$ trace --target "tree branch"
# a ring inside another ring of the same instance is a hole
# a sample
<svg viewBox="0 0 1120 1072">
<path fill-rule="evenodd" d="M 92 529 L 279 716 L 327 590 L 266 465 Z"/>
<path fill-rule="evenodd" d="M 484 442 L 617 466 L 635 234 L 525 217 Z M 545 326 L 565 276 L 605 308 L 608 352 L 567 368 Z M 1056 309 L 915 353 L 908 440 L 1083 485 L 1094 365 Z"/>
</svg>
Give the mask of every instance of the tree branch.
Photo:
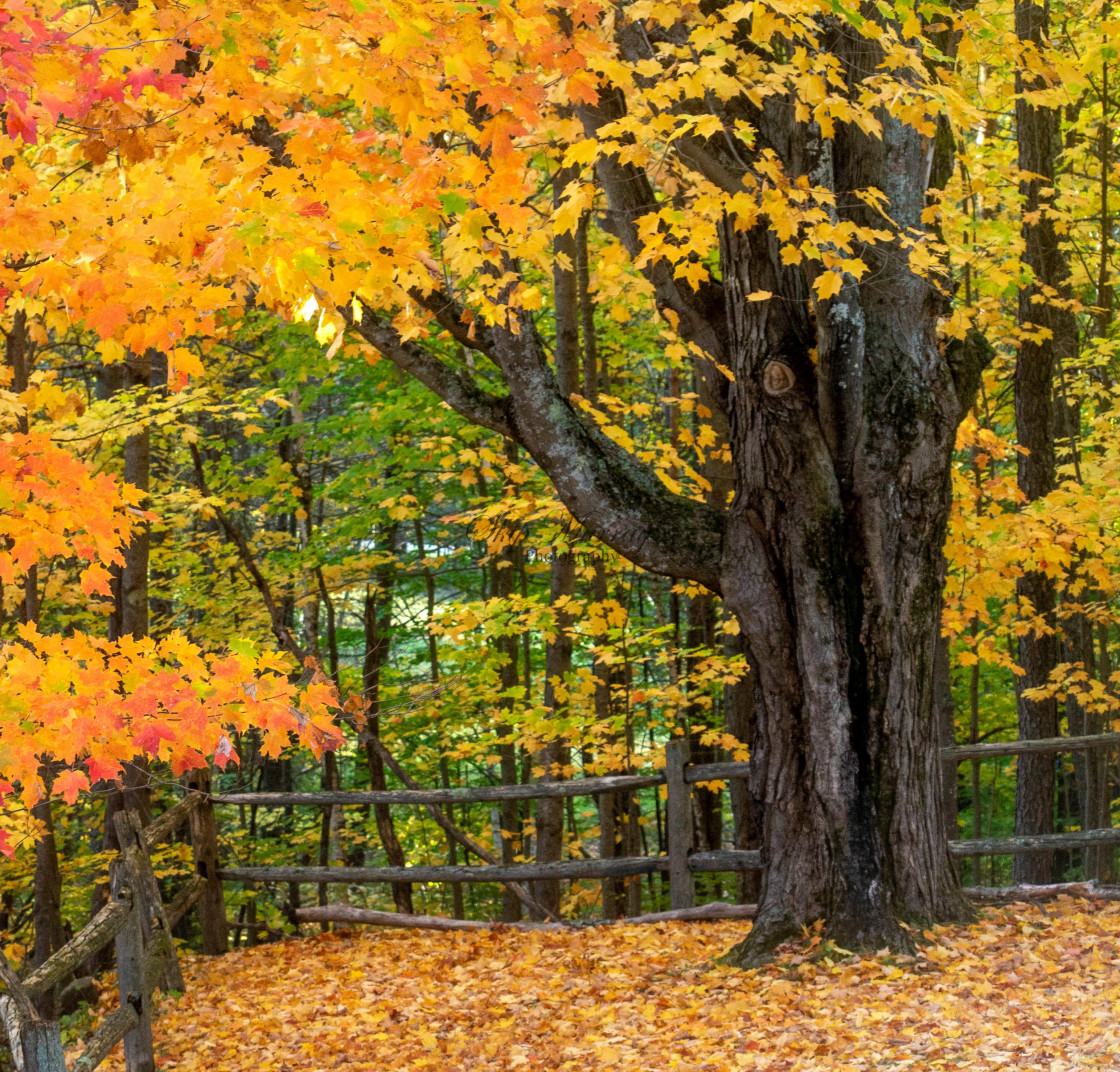
<svg viewBox="0 0 1120 1072">
<path fill-rule="evenodd" d="M 522 444 L 546 473 L 571 514 L 593 534 L 639 566 L 669 576 L 693 580 L 718 593 L 723 521 L 721 513 L 709 506 L 669 492 L 652 471 L 583 420 L 559 389 L 531 318 L 522 316 L 518 332 L 495 326 L 491 331 L 495 358 L 510 390 L 510 398 L 494 396 L 417 344 L 406 340 L 364 303 L 362 319 L 356 323 L 349 308 L 339 309 L 351 325 L 386 357 L 426 385 L 465 418 Z"/>
<path fill-rule="evenodd" d="M 547 474 L 568 510 L 587 530 L 639 566 L 664 575 L 693 580 L 718 593 L 724 522 L 722 513 L 704 503 L 670 493 L 651 470 L 582 419 L 559 388 L 530 317 L 521 314 L 516 332 L 504 327 L 494 327 L 495 351 L 510 391 L 511 437 L 524 446 Z"/>
<path fill-rule="evenodd" d="M 307 655 L 296 641 L 283 621 L 283 615 L 272 594 L 270 585 L 260 569 L 245 538 L 221 507 L 212 502 L 210 504 L 227 538 L 236 548 L 243 564 L 249 573 L 264 602 L 274 634 L 283 648 L 295 657 L 302 666 Z M 201 494 L 212 500 L 216 498 L 206 482 L 200 453 L 195 443 L 189 443 L 192 458 L 196 484 Z"/>
<path fill-rule="evenodd" d="M 443 291 L 435 290 L 425 293 L 418 288 L 412 288 L 409 292 L 410 298 L 423 308 L 429 311 L 444 330 L 448 331 L 456 341 L 466 348 L 476 351 L 494 360 L 493 337 L 491 329 L 480 320 L 469 323 L 463 321 L 464 307 L 452 297 Z"/>
<path fill-rule="evenodd" d="M 964 340 L 953 338 L 945 345 L 945 356 L 951 372 L 960 408 L 960 419 L 964 418 L 975 403 L 983 372 L 994 359 L 996 352 L 993 346 L 981 332 L 972 327 L 968 332 Z"/>
<path fill-rule="evenodd" d="M 368 342 L 377 348 L 383 355 L 424 384 L 468 420 L 504 436 L 512 436 L 508 400 L 488 393 L 470 378 L 442 362 L 438 357 L 412 342 L 403 340 L 395 328 L 381 319 L 363 301 L 361 322 L 356 321 L 349 307 L 339 307 L 339 311 L 350 325 Z"/>
<path fill-rule="evenodd" d="M 676 329 L 685 341 L 695 342 L 707 356 L 719 363 L 726 363 L 726 331 L 722 287 L 713 281 L 704 282 L 695 290 L 687 289 L 674 275 L 674 267 L 662 258 L 656 258 L 641 270 L 653 287 L 659 310 L 672 312 L 676 318 Z M 644 249 L 636 221 L 659 207 L 646 171 L 631 164 L 624 164 L 614 155 L 600 157 L 596 164 L 596 175 L 608 201 L 610 228 L 632 257 L 638 258 Z M 582 123 L 587 138 L 599 139 L 601 127 L 625 115 L 625 103 L 620 93 L 601 93 L 596 106 L 585 105 L 577 107 L 575 113 Z"/>
</svg>

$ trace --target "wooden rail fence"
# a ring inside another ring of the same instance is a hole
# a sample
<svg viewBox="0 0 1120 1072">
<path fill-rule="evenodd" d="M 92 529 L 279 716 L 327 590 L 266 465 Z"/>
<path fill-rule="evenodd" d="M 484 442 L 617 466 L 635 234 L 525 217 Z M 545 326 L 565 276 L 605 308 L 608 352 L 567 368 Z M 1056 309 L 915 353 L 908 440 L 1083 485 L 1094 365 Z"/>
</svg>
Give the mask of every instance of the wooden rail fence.
<svg viewBox="0 0 1120 1072">
<path fill-rule="evenodd" d="M 739 918 L 750 914 L 754 906 L 718 905 L 695 907 L 694 874 L 761 869 L 761 853 L 751 850 L 692 851 L 692 785 L 749 777 L 748 762 L 688 764 L 686 741 L 677 738 L 668 743 L 663 774 L 613 776 L 524 785 L 424 790 L 400 770 L 406 790 L 287 793 L 249 792 L 211 795 L 209 772 L 194 772 L 184 782 L 187 796 L 144 828 L 136 812 L 124 811 L 114 816 L 122 852 L 111 871 L 111 899 L 85 929 L 21 981 L 0 957 L 0 977 L 8 992 L 0 997 L 0 1017 L 8 1034 L 17 1072 L 65 1072 L 59 1022 L 39 1019 L 32 1001 L 72 975 L 88 958 L 113 940 L 116 946 L 120 1004 L 95 1030 L 70 1072 L 92 1072 L 123 1038 L 127 1072 L 154 1072 L 150 1014 L 150 997 L 157 985 L 165 991 L 185 989 L 170 931 L 186 913 L 197 905 L 205 953 L 225 952 L 231 927 L 226 919 L 222 883 L 337 883 L 462 882 L 507 884 L 532 904 L 520 883 L 548 879 L 617 879 L 661 872 L 668 875 L 671 911 L 640 917 L 640 922 L 672 918 Z M 385 867 L 220 867 L 215 806 L 365 805 L 378 803 L 424 806 L 486 864 Z M 453 827 L 439 806 L 630 792 L 665 785 L 667 854 L 505 865 Z M 1106 828 L 1054 834 L 950 841 L 950 852 L 958 856 L 1009 854 L 1120 843 L 1120 829 Z M 954 764 L 1029 753 L 1058 753 L 1120 747 L 1120 732 L 1092 736 L 954 746 L 941 749 L 944 762 Z M 165 907 L 148 854 L 184 824 L 189 823 L 196 872 Z M 423 919 L 342 906 L 322 906 L 298 910 L 295 918 L 419 925 Z M 1016 891 L 983 888 L 970 892 L 984 899 L 999 899 Z M 449 920 L 442 929 L 478 927 L 483 924 Z M 1095 886 L 1082 883 L 1069 891 L 1098 895 Z"/>
<path fill-rule="evenodd" d="M 574 860 L 551 863 L 410 866 L 402 867 L 228 867 L 217 872 L 222 881 L 349 884 L 411 882 L 459 882 L 517 884 L 545 879 L 608 879 L 663 872 L 669 875 L 670 905 L 673 910 L 689 909 L 696 903 L 692 873 L 760 869 L 761 861 L 758 851 L 726 850 L 691 853 L 692 831 L 691 784 L 746 778 L 749 773 L 749 763 L 733 762 L 692 765 L 687 764 L 687 744 L 682 738 L 668 742 L 666 770 L 663 774 L 610 776 L 525 785 L 473 787 L 460 789 L 308 792 L 304 793 L 250 792 L 212 796 L 214 805 L 252 805 L 270 807 L 299 805 L 320 806 L 377 804 L 440 805 L 495 802 L 504 800 L 594 795 L 666 785 L 666 837 L 668 852 L 665 856 Z"/>
<path fill-rule="evenodd" d="M 316 883 L 357 884 L 419 882 L 525 883 L 545 879 L 603 879 L 624 878 L 660 872 L 668 875 L 671 911 L 689 910 L 695 905 L 694 874 L 704 872 L 727 872 L 762 869 L 761 853 L 751 850 L 691 851 L 693 827 L 691 785 L 749 777 L 749 762 L 688 764 L 686 741 L 674 739 L 667 743 L 665 772 L 656 774 L 610 776 L 525 785 L 371 791 L 275 792 L 246 792 L 212 796 L 214 805 L 316 806 L 386 804 L 439 806 L 497 802 L 505 800 L 594 795 L 666 786 L 666 855 L 586 859 L 540 864 L 427 865 L 398 867 L 226 867 L 216 872 L 220 880 L 247 883 Z M 948 847 L 954 856 L 1005 855 L 1104 844 L 1120 844 L 1120 828 L 1109 828 L 1044 835 L 953 840 Z M 951 746 L 942 749 L 942 759 L 953 764 L 1031 753 L 1054 753 L 1120 747 L 1120 733 Z M 297 918 L 322 920 L 331 915 L 334 906 L 297 910 Z"/>
</svg>

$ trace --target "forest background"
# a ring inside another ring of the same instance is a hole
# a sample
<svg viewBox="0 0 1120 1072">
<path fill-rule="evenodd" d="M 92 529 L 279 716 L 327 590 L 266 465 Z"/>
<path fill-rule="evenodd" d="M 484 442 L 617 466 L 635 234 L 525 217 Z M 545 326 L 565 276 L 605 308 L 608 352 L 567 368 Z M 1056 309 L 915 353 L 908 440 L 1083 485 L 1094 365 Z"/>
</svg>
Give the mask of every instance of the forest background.
<svg viewBox="0 0 1120 1072">
<path fill-rule="evenodd" d="M 448 312 L 440 295 L 468 279 L 498 217 L 526 267 L 514 305 L 534 320 L 581 411 L 612 440 L 655 468 L 665 488 L 703 502 L 726 495 L 724 450 L 701 363 L 659 307 L 657 275 L 620 240 L 591 165 L 599 150 L 573 126 L 570 109 L 596 90 L 587 66 L 564 69 L 564 91 L 530 115 L 520 91 L 554 60 L 556 21 L 541 7 L 275 4 L 280 23 L 254 6 L 128 3 L 113 7 L 7 5 L 0 26 L 3 294 L 6 373 L 0 633 L 5 639 L 3 753 L 11 859 L 0 865 L 0 924 L 9 961 L 38 964 L 98 908 L 117 807 L 163 808 L 185 768 L 213 757 L 219 789 L 383 788 L 394 783 L 368 739 L 377 735 L 422 785 L 503 784 L 659 769 L 668 737 L 686 735 L 694 761 L 747 757 L 754 689 L 738 624 L 713 594 L 632 565 L 575 523 L 523 448 L 463 418 L 378 351 L 374 306 L 392 286 L 395 340 L 423 339 L 448 367 L 487 376 L 474 344 L 485 325 Z M 1108 3 L 882 6 L 910 37 L 954 26 L 952 90 L 938 99 L 955 132 L 951 165 L 929 205 L 933 245 L 913 247 L 914 271 L 944 271 L 952 298 L 941 323 L 946 345 L 978 328 L 995 349 L 956 443 L 936 712 L 947 744 L 1109 730 L 1117 708 L 1118 337 L 1115 316 L 1117 22 Z M 460 863 L 460 853 L 424 813 L 378 805 L 371 809 L 241 810 L 222 817 L 223 858 L 233 863 Z M 995 760 L 960 767 L 953 829 L 976 837 L 1112 826 L 1120 784 L 1114 752 L 1087 758 Z M 665 851 L 662 801 L 654 790 L 589 803 L 464 808 L 455 821 L 507 861 Z M 437 78 L 428 97 L 357 99 L 348 82 L 346 43 L 372 32 L 420 85 L 427 56 L 443 55 L 442 77 L 477 78 L 482 43 L 523 53 L 501 96 L 482 102 L 487 178 L 420 165 L 408 148 L 451 146 Z M 665 146 L 717 135 L 693 115 L 690 135 L 652 111 L 635 137 L 658 188 L 653 227 L 685 286 L 717 274 L 710 194 Z M 774 171 L 771 215 L 796 257 L 818 261 L 816 292 L 823 301 L 866 267 Z M 519 918 L 520 904 L 494 886 L 404 885 L 334 890 L 352 903 L 478 918 Z M 961 861 L 965 884 L 1115 875 L 1113 848 L 1051 853 Z M 668 894 L 658 876 L 542 890 L 568 917 L 664 907 Z M 697 793 L 695 846 L 753 848 L 758 837 L 744 793 L 717 786 Z M 226 887 L 239 941 L 291 930 L 290 909 L 326 889 Z M 764 42 L 809 18 L 867 21 L 841 5 L 772 3 L 720 15 Z M 411 139 L 395 145 L 383 204 L 345 183 L 364 150 L 408 127 Z M 827 123 L 833 89 L 793 52 L 790 96 Z M 628 4 L 625 18 L 653 33 L 684 15 L 699 28 L 720 23 L 707 9 Z M 703 895 L 753 900 L 756 877 L 705 877 Z M 720 37 L 715 33 L 693 59 L 715 86 Z M 380 227 L 360 279 L 347 243 Z M 189 848 L 176 845 L 160 860 L 165 877 L 190 870 Z M 517 171 L 518 199 L 486 197 Z M 114 705 L 131 713 L 111 732 L 100 724 Z M 169 695 L 198 706 L 194 723 L 171 705 Z"/>
</svg>

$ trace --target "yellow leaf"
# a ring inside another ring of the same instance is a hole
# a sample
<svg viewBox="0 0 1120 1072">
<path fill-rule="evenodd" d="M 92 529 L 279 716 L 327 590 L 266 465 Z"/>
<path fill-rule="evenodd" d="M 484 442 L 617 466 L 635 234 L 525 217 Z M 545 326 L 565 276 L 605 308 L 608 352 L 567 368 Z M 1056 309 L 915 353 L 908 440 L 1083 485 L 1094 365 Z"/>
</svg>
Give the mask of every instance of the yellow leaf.
<svg viewBox="0 0 1120 1072">
<path fill-rule="evenodd" d="M 126 352 L 125 347 L 119 342 L 111 338 L 99 340 L 95 350 L 100 354 L 103 362 L 107 364 L 119 363 L 125 360 Z"/>
<path fill-rule="evenodd" d="M 813 283 L 819 299 L 825 300 L 839 293 L 843 285 L 843 275 L 836 271 L 828 271 L 822 273 Z"/>
</svg>

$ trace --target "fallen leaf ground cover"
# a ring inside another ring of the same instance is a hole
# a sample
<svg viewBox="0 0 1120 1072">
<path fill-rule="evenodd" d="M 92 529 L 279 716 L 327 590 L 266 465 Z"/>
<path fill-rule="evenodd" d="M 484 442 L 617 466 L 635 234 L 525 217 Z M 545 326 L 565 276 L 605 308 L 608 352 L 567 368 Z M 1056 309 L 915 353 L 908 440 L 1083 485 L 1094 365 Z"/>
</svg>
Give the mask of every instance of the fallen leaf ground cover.
<svg viewBox="0 0 1120 1072">
<path fill-rule="evenodd" d="M 1048 906 L 984 911 L 979 924 L 929 931 L 918 957 L 848 957 L 824 947 L 815 935 L 785 949 L 780 962 L 752 972 L 718 966 L 713 960 L 742 938 L 749 925 L 737 922 L 602 927 L 570 932 L 349 932 L 281 942 L 214 958 L 186 959 L 187 994 L 161 1001 L 154 1028 L 158 1059 L 163 1072 L 407 1072 L 425 1070 L 764 1070 L 774 1072 L 904 1069 L 1120 1069 L 1120 905 L 1096 908 L 1066 899 Z M 106 1067 L 123 1070 L 119 1049 Z"/>
</svg>

